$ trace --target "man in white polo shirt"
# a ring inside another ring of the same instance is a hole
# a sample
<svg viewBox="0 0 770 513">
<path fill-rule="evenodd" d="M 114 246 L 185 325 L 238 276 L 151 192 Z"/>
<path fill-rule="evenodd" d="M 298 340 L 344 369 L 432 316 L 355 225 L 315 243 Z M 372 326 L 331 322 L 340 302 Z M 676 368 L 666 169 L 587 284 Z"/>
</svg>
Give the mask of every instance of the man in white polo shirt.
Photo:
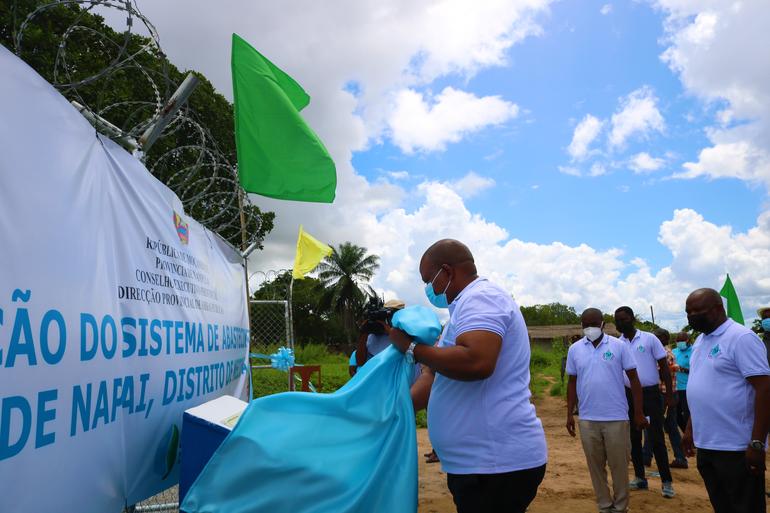
<svg viewBox="0 0 770 513">
<path fill-rule="evenodd" d="M 637 370 L 642 389 L 642 401 L 643 415 L 650 417 L 647 431 L 652 445 L 653 453 L 662 483 L 662 495 L 666 498 L 674 498 L 673 483 L 664 436 L 664 409 L 663 399 L 660 389 L 660 382 L 664 382 L 666 389 L 666 405 L 673 408 L 676 404 L 666 352 L 661 342 L 654 334 L 636 329 L 634 325 L 635 317 L 632 308 L 623 305 L 615 311 L 615 319 L 616 327 L 621 334 L 620 340 L 629 345 L 637 364 Z M 645 472 L 642 444 L 642 431 L 632 426 L 630 430 L 631 448 L 631 456 L 636 478 L 629 483 L 632 490 L 647 489 L 648 485 Z M 626 380 L 628 404 L 631 417 L 635 416 L 635 409 L 629 389 L 630 383 Z"/>
<path fill-rule="evenodd" d="M 544 477 L 547 453 L 544 431 L 530 400 L 529 375 L 530 348 L 527 329 L 519 308 L 508 291 L 478 276 L 472 254 L 465 245 L 455 240 L 445 239 L 433 244 L 422 257 L 419 269 L 429 301 L 437 308 L 449 308 L 450 318 L 437 346 L 415 345 L 403 331 L 391 328 L 390 335 L 395 346 L 432 370 L 424 373 L 413 386 L 412 395 L 416 410 L 427 407 L 430 440 L 441 461 L 458 513 L 523 513 L 536 495 L 538 486 Z"/>
<path fill-rule="evenodd" d="M 595 308 L 589 308 L 582 313 L 581 320 L 585 336 L 573 344 L 568 351 L 566 372 L 569 376 L 567 400 L 567 430 L 571 436 L 575 437 L 575 423 L 573 413 L 577 398 L 580 404 L 579 423 L 581 440 L 600 513 L 624 513 L 628 510 L 629 496 L 628 462 L 629 428 L 628 406 L 625 393 L 624 376 L 629 379 L 638 413 L 633 422 L 642 429 L 646 423 L 641 411 L 642 393 L 636 369 L 636 363 L 628 345 L 602 332 L 603 318 L 601 311 Z M 609 466 L 613 484 L 612 495 L 607 482 L 607 466 Z"/>
<path fill-rule="evenodd" d="M 690 418 L 683 440 L 685 451 L 692 457 L 697 446 L 697 466 L 706 486 L 715 513 L 762 513 L 766 512 L 765 489 L 765 443 L 770 423 L 770 370 L 764 345 L 751 330 L 727 318 L 720 295 L 714 289 L 698 289 L 689 295 L 685 304 L 689 326 L 702 333 L 695 341 L 690 359 L 690 372 L 687 389 Z"/>
</svg>

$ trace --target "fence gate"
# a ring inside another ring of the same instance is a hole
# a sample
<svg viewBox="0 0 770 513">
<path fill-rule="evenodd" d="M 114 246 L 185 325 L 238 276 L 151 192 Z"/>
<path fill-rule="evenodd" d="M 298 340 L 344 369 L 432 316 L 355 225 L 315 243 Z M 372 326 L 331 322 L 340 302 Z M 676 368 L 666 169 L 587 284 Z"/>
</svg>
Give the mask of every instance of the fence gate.
<svg viewBox="0 0 770 513">
<path fill-rule="evenodd" d="M 250 334 L 250 353 L 254 354 L 269 355 L 275 352 L 279 347 L 284 346 L 294 350 L 292 322 L 289 302 L 285 300 L 250 300 L 249 304 Z M 257 358 L 251 358 L 251 369 L 272 369 L 269 360 Z M 289 390 L 293 389 L 291 381 L 287 375 L 287 386 Z M 259 378 L 252 377 L 252 381 Z"/>
</svg>

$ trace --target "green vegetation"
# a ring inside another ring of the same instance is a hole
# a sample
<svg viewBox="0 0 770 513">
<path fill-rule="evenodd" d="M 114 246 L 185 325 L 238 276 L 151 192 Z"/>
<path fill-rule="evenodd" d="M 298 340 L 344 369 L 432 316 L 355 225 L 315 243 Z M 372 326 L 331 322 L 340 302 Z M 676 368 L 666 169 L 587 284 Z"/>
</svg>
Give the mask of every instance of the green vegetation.
<svg viewBox="0 0 770 513">
<path fill-rule="evenodd" d="M 546 350 L 536 346 L 531 349 L 530 367 L 531 379 L 530 386 L 533 396 L 537 398 L 546 393 L 552 396 L 562 396 L 566 395 L 566 375 L 564 386 L 561 382 L 561 370 L 562 358 L 566 356 L 567 349 L 563 346 L 561 339 L 554 339 L 551 350 Z"/>
<path fill-rule="evenodd" d="M 20 57 L 51 83 L 77 82 L 92 76 L 109 67 L 116 58 L 124 40 L 124 34 L 115 31 L 105 23 L 104 19 L 73 4 L 62 4 L 48 8 L 34 17 L 22 34 Z M 69 100 L 75 100 L 99 112 L 113 124 L 127 131 L 150 118 L 154 108 L 155 90 L 140 68 L 147 72 L 157 86 L 162 99 L 169 98 L 188 72 L 177 69 L 162 53 L 141 51 L 151 40 L 133 33 L 127 41 L 126 54 L 136 54 L 131 65 L 75 89 L 62 87 L 58 90 Z M 201 164 L 201 152 L 192 150 L 176 152 L 161 162 L 159 158 L 170 150 L 200 143 L 200 134 L 194 127 L 184 126 L 167 132 L 151 149 L 145 158 L 149 169 L 154 166 L 154 175 L 183 199 L 204 192 L 216 200 L 196 202 L 186 213 L 199 220 L 216 217 L 233 196 L 232 182 L 220 180 L 200 180 L 191 188 L 188 181 L 180 182 L 178 173 L 183 170 L 185 178 L 210 171 L 205 168 L 216 164 L 207 161 Z M 213 146 L 227 163 L 234 164 L 236 160 L 233 107 L 213 86 L 203 74 L 191 70 L 200 82 L 187 103 L 197 122 L 207 130 Z M 41 0 L 17 0 L 12 2 L 0 2 L 0 44 L 16 52 L 16 36 L 27 15 L 48 2 Z M 246 205 L 247 233 L 255 234 L 261 250 L 261 240 L 274 228 L 274 213 L 261 211 L 253 205 Z M 54 73 L 60 42 L 67 29 L 75 24 L 85 29 L 72 31 L 66 41 L 66 61 L 72 74 L 68 78 L 60 66 L 56 77 Z M 218 231 L 221 236 L 235 245 L 241 245 L 240 223 L 231 223 Z M 106 112 L 104 108 L 117 104 Z"/>
</svg>

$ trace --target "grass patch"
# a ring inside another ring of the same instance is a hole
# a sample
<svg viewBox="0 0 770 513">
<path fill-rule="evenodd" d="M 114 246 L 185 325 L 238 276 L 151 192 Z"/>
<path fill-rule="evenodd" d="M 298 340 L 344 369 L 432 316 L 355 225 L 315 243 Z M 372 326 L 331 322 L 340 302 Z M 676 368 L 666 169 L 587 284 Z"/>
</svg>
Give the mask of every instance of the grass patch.
<svg viewBox="0 0 770 513">
<path fill-rule="evenodd" d="M 530 372 L 531 376 L 530 387 L 532 393 L 535 398 L 540 397 L 546 393 L 552 396 L 562 396 L 566 395 L 566 385 L 562 385 L 561 380 L 561 372 L 562 358 L 566 356 L 566 348 L 564 348 L 560 339 L 555 339 L 549 351 L 538 346 L 532 347 L 530 361 Z"/>
</svg>

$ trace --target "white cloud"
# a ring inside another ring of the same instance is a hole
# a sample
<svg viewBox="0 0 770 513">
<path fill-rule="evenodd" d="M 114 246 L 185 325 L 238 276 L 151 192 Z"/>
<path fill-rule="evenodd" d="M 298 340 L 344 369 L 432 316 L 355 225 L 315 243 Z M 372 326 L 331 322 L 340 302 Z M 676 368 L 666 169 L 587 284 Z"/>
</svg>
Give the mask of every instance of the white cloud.
<svg viewBox="0 0 770 513">
<path fill-rule="evenodd" d="M 604 122 L 588 113 L 578 124 L 574 131 L 572 140 L 568 148 L 568 152 L 574 160 L 583 160 L 589 153 L 589 148 L 591 144 L 598 136 L 603 126 Z"/>
<path fill-rule="evenodd" d="M 525 37 L 540 33 L 536 20 L 549 10 L 546 0 L 495 0 L 474 4 L 472 10 L 461 0 L 399 0 L 389 3 L 366 0 L 323 2 L 304 0 L 275 3 L 236 1 L 223 4 L 193 0 L 143 3 L 142 8 L 159 30 L 165 51 L 179 67 L 201 70 L 228 98 L 230 94 L 229 44 L 231 31 L 239 33 L 300 82 L 313 98 L 303 114 L 334 156 L 338 171 L 338 198 L 332 206 L 254 198 L 260 208 L 276 211 L 276 226 L 265 242 L 265 250 L 251 256 L 250 272 L 286 268 L 291 266 L 299 224 L 330 245 L 353 240 L 381 258 L 381 268 L 374 281 L 376 289 L 400 296 L 409 303 L 426 303 L 417 267 L 423 250 L 438 238 L 453 237 L 467 242 L 476 255 L 481 272 L 509 289 L 522 305 L 558 301 L 580 308 L 595 306 L 609 310 L 625 302 L 642 313 L 653 303 L 658 317 L 675 328 L 682 323 L 685 294 L 698 286 L 720 286 L 726 270 L 730 271 L 747 312 L 758 304 L 770 300 L 770 283 L 765 270 L 770 266 L 770 214 L 761 215 L 756 227 L 742 233 L 711 224 L 693 211 L 678 211 L 661 227 L 660 242 L 672 252 L 671 264 L 655 272 L 644 262 L 616 248 L 593 248 L 587 245 L 537 244 L 520 240 L 501 227 L 468 210 L 462 197 L 446 183 L 426 182 L 413 191 L 385 182 L 370 182 L 356 172 L 351 163 L 352 153 L 385 136 L 398 91 L 422 90 L 437 77 L 453 74 L 469 77 L 481 69 L 504 64 L 506 52 Z M 765 73 L 767 63 L 747 50 L 763 39 L 766 14 L 752 5 L 745 44 L 730 48 L 730 60 L 754 62 L 757 73 Z M 737 91 L 750 91 L 749 96 L 730 92 L 735 115 L 746 120 L 745 104 L 765 105 L 762 95 L 768 92 L 745 74 L 735 74 Z M 704 95 L 712 94 L 708 80 L 699 74 L 689 53 L 676 62 Z M 714 79 L 713 87 L 728 91 L 721 83 L 737 63 L 725 61 L 726 71 Z M 418 205 L 405 210 L 401 201 L 406 194 L 416 195 Z M 713 49 L 719 49 L 721 20 L 714 25 Z M 360 85 L 355 96 L 343 88 L 353 79 Z M 559 171 L 580 176 L 580 170 L 565 165 Z M 759 144 L 756 133 L 750 141 Z"/>
<path fill-rule="evenodd" d="M 600 162 L 594 162 L 591 167 L 589 172 L 589 176 L 594 177 L 605 175 L 608 172 L 604 164 Z"/>
<path fill-rule="evenodd" d="M 478 97 L 470 93 L 446 87 L 440 94 L 433 98 L 426 99 L 423 95 L 411 89 L 402 90 L 396 96 L 395 107 L 388 120 L 393 142 L 405 153 L 412 153 L 416 150 L 431 151 L 444 150 L 447 143 L 459 141 L 464 135 L 478 131 L 488 126 L 501 124 L 517 116 L 519 108 L 514 104 L 506 101 L 497 96 Z"/>
<path fill-rule="evenodd" d="M 601 7 L 600 12 L 601 14 L 606 16 L 607 15 L 611 13 L 613 8 L 611 4 L 605 4 Z"/>
<path fill-rule="evenodd" d="M 628 166 L 636 173 L 645 173 L 655 171 L 661 168 L 665 163 L 664 159 L 656 157 L 652 157 L 648 152 L 641 152 L 636 154 L 629 159 Z"/>
<path fill-rule="evenodd" d="M 482 176 L 473 171 L 471 171 L 458 180 L 449 183 L 448 186 L 463 198 L 470 198 L 476 196 L 485 190 L 495 186 L 495 180 L 489 177 Z"/>
<path fill-rule="evenodd" d="M 558 166 L 558 171 L 563 174 L 571 176 L 575 176 L 577 177 L 582 176 L 582 174 L 578 168 L 571 166 Z"/>
<path fill-rule="evenodd" d="M 623 146 L 628 139 L 634 136 L 646 137 L 653 132 L 662 132 L 665 128 L 665 122 L 657 107 L 658 100 L 651 88 L 645 86 L 634 91 L 627 96 L 620 99 L 620 108 L 611 118 L 612 127 L 609 136 L 609 144 L 613 147 Z"/>
<path fill-rule="evenodd" d="M 389 171 L 387 175 L 396 180 L 404 180 L 409 178 L 409 172 L 401 170 L 402 171 Z"/>
<path fill-rule="evenodd" d="M 770 190 L 770 61 L 762 52 L 770 43 L 770 35 L 766 29 L 770 24 L 770 10 L 762 0 L 736 2 L 731 0 L 657 0 L 656 4 L 666 15 L 666 48 L 661 57 L 679 77 L 687 91 L 709 103 L 718 104 L 720 108 L 715 115 L 715 126 L 705 132 L 712 143 L 701 150 L 696 161 L 685 163 L 683 172 L 674 175 L 680 178 L 735 178 L 749 182 L 763 184 Z"/>
</svg>

